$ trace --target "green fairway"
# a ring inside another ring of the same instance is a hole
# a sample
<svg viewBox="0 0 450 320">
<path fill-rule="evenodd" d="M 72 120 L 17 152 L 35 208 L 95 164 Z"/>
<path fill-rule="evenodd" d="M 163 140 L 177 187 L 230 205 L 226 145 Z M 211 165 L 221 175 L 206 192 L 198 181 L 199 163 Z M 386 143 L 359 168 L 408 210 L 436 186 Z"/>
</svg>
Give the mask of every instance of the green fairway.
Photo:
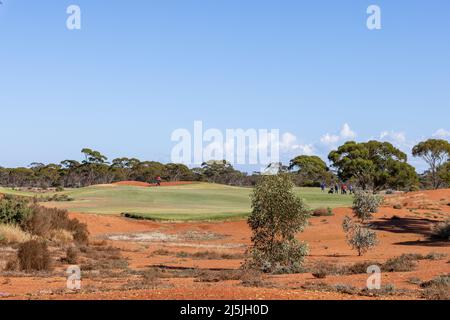
<svg viewBox="0 0 450 320">
<path fill-rule="evenodd" d="M 253 189 L 203 183 L 189 185 L 155 188 L 149 188 L 108 185 L 66 190 L 60 193 L 69 195 L 75 201 L 65 202 L 48 202 L 44 205 L 68 210 L 75 212 L 79 212 L 117 215 L 123 213 L 128 213 L 150 219 L 167 220 L 213 220 L 242 218 L 250 214 L 250 194 Z M 349 206 L 352 200 L 352 196 L 334 195 L 323 193 L 317 188 L 296 188 L 296 190 L 310 208 L 327 207 L 338 207 Z M 10 189 L 0 188 L 0 193 L 30 196 L 34 193 L 14 191 Z"/>
</svg>

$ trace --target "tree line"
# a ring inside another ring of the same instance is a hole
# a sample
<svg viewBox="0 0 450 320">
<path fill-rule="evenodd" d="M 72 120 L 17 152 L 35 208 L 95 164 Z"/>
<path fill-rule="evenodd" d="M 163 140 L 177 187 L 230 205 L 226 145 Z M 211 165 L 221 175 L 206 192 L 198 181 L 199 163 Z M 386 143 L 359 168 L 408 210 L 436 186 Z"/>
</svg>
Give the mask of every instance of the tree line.
<svg viewBox="0 0 450 320">
<path fill-rule="evenodd" d="M 277 164 L 278 169 L 291 175 L 297 186 L 318 186 L 323 183 L 331 185 L 341 182 L 350 183 L 356 187 L 373 190 L 394 189 L 411 191 L 419 188 L 434 189 L 450 186 L 450 143 L 445 140 L 432 139 L 418 143 L 412 150 L 413 156 L 423 159 L 430 168 L 419 176 L 414 167 L 408 164 L 406 154 L 388 142 L 371 141 L 359 143 L 351 140 L 328 154 L 329 166 L 320 157 L 303 155 L 293 158 L 288 165 Z M 61 187 L 76 188 L 99 184 L 106 184 L 121 181 L 131 180 L 152 183 L 158 175 L 165 181 L 201 181 L 240 186 L 254 186 L 263 173 L 257 172 L 250 174 L 237 170 L 226 161 L 209 161 L 196 168 L 189 168 L 182 164 L 169 163 L 165 164 L 153 161 L 144 161 L 134 158 L 117 158 L 109 162 L 107 157 L 98 151 L 86 148 L 81 151 L 83 155 L 83 160 L 65 160 L 57 164 L 32 163 L 29 167 L 11 168 L 0 168 L 0 185 L 10 187 L 21 187 L 54 188 Z"/>
</svg>

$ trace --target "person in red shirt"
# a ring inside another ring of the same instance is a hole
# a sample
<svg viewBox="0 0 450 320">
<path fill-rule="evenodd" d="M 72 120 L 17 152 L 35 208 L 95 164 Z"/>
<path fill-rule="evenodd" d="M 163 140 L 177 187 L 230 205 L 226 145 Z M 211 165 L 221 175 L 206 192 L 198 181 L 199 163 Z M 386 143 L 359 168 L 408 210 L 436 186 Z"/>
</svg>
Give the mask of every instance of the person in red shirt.
<svg viewBox="0 0 450 320">
<path fill-rule="evenodd" d="M 157 176 L 156 181 L 157 186 L 161 186 L 161 182 L 162 180 L 160 176 Z"/>
</svg>

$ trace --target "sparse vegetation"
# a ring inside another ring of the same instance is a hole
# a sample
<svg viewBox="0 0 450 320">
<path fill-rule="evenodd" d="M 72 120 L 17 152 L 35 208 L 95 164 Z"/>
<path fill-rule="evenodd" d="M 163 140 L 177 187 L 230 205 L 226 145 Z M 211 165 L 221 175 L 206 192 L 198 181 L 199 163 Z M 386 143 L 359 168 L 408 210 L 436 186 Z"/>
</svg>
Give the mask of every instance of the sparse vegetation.
<svg viewBox="0 0 450 320">
<path fill-rule="evenodd" d="M 430 300 L 450 300 L 450 274 L 445 275 L 437 277 L 429 281 L 421 283 L 421 287 L 425 289 L 423 293 L 423 298 Z"/>
</svg>

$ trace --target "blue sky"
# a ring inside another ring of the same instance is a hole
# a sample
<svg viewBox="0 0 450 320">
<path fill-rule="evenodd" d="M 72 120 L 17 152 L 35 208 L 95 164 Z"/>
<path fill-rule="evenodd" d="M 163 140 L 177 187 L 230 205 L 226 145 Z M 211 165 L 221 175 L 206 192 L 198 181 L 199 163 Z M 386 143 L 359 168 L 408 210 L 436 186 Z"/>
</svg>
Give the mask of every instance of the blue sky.
<svg viewBox="0 0 450 320">
<path fill-rule="evenodd" d="M 334 146 L 350 137 L 362 142 L 371 138 L 390 140 L 406 151 L 417 141 L 434 135 L 450 139 L 450 2 L 446 0 L 385 1 L 341 0 L 292 1 L 286 0 L 203 0 L 119 1 L 93 0 L 49 1 L 3 0 L 0 14 L 0 166 L 25 166 L 32 162 L 57 162 L 68 158 L 79 159 L 82 147 L 98 149 L 110 157 L 131 156 L 150 160 L 169 161 L 173 143 L 170 139 L 171 132 L 178 128 L 192 129 L 194 120 L 202 120 L 206 128 L 275 128 L 284 133 L 287 146 L 284 159 L 305 150 L 324 156 Z M 366 28 L 366 8 L 373 3 L 382 9 L 382 30 L 371 31 Z M 82 30 L 70 31 L 66 28 L 66 8 L 72 4 L 80 5 Z M 419 167 L 423 167 L 418 161 L 411 162 Z"/>
</svg>

